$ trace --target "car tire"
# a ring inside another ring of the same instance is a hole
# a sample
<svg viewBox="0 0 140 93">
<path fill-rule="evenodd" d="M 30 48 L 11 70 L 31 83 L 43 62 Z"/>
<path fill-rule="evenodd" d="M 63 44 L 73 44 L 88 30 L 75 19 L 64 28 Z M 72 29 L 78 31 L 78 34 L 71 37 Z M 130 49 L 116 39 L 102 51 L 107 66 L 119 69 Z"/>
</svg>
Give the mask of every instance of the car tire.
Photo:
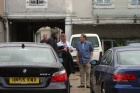
<svg viewBox="0 0 140 93">
<path fill-rule="evenodd" d="M 101 93 L 107 93 L 105 87 L 104 83 L 103 85 L 102 83 L 101 89 Z"/>
<path fill-rule="evenodd" d="M 67 84 L 67 88 L 66 93 L 70 93 L 70 81 L 68 80 Z"/>
</svg>

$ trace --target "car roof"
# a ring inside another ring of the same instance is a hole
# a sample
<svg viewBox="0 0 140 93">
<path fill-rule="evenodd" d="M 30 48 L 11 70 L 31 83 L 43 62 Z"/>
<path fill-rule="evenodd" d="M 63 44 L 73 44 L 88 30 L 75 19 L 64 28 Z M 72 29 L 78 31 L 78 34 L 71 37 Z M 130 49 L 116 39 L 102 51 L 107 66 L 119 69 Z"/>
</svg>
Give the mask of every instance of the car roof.
<svg viewBox="0 0 140 93">
<path fill-rule="evenodd" d="M 8 42 L 6 43 L 0 43 L 0 47 L 8 47 L 21 46 L 24 44 L 25 46 L 36 47 L 44 47 L 51 48 L 50 45 L 49 45 L 45 43 L 41 43 L 29 42 Z"/>
<path fill-rule="evenodd" d="M 88 33 L 84 35 L 88 36 L 99 36 L 97 34 L 93 34 Z M 76 34 L 72 35 L 72 37 L 80 37 L 82 35 L 80 34 Z"/>
<path fill-rule="evenodd" d="M 116 47 L 110 48 L 114 51 L 119 51 L 132 50 L 140 50 L 140 46 L 123 46 L 119 47 Z"/>
</svg>

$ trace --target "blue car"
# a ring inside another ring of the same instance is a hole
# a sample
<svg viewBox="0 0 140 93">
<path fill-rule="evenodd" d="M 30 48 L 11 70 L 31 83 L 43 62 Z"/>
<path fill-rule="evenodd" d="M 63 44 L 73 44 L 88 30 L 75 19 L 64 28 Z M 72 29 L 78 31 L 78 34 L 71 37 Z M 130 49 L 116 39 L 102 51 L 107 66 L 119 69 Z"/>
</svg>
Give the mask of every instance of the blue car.
<svg viewBox="0 0 140 93">
<path fill-rule="evenodd" d="M 136 46 L 126 46 L 122 47 L 118 47 L 112 48 L 105 52 L 105 53 L 101 58 L 98 64 L 97 62 L 96 64 L 92 70 L 90 75 L 91 77 L 90 82 L 91 86 L 90 89 L 90 93 L 140 93 L 140 47 Z"/>
</svg>

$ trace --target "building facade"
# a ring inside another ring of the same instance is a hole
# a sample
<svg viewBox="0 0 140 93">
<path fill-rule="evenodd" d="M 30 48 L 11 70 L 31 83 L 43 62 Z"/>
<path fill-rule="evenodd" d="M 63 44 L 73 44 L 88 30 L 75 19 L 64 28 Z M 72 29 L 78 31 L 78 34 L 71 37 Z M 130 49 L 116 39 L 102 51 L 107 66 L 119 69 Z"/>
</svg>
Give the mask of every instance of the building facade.
<svg viewBox="0 0 140 93">
<path fill-rule="evenodd" d="M 40 28 L 48 26 L 49 27 L 53 28 L 57 27 L 64 31 L 65 31 L 66 26 L 65 28 L 66 9 L 66 6 L 65 6 L 67 2 L 64 0 L 28 0 L 9 0 L 5 0 L 5 7 L 4 16 L 7 20 L 6 29 L 7 27 L 6 34 L 6 41 L 9 42 L 14 41 L 18 42 L 19 41 L 32 42 L 36 41 L 33 39 L 35 38 L 34 36 L 35 34 Z"/>
<path fill-rule="evenodd" d="M 42 27 L 46 27 L 47 26 L 52 28 L 56 27 L 60 28 L 63 32 L 65 32 L 67 36 L 67 40 L 70 40 L 70 36 L 73 34 L 84 33 L 95 33 L 99 35 L 102 41 L 103 49 L 106 51 L 107 47 L 111 47 L 121 45 L 123 41 L 135 39 L 140 39 L 139 32 L 140 34 L 140 1 L 138 0 L 81 0 L 28 0 L 5 0 L 4 5 L 4 18 L 7 20 L 5 25 L 6 29 L 5 34 L 6 40 L 7 42 L 12 41 L 35 41 L 34 38 L 35 33 Z"/>
<path fill-rule="evenodd" d="M 73 0 L 72 3 L 72 7 L 73 7 L 71 15 L 71 17 L 69 20 L 70 23 L 71 21 L 72 29 L 72 34 L 85 33 L 95 33 L 99 35 L 102 40 L 103 49 L 105 50 L 109 47 L 117 46 L 122 45 L 123 42 L 127 40 L 140 39 L 140 34 L 139 36 L 140 30 L 140 1 L 138 0 L 81 0 Z"/>
</svg>

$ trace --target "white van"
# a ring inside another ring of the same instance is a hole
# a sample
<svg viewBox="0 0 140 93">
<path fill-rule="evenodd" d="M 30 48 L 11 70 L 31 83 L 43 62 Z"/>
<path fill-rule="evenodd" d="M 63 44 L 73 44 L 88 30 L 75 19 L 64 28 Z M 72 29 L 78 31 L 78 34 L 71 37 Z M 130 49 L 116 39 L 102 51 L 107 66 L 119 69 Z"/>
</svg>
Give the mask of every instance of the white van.
<svg viewBox="0 0 140 93">
<path fill-rule="evenodd" d="M 84 34 L 87 36 L 87 40 L 91 42 L 94 48 L 93 61 L 94 59 L 93 63 L 95 61 L 99 61 L 99 60 L 102 55 L 102 48 L 100 39 L 98 35 L 96 34 Z M 76 46 L 77 44 L 80 40 L 81 34 L 74 34 L 76 35 L 72 35 L 70 41 L 71 45 L 73 46 L 74 50 L 71 54 L 73 57 L 75 63 L 76 61 L 76 57 L 77 59 L 76 54 L 77 56 Z"/>
</svg>

